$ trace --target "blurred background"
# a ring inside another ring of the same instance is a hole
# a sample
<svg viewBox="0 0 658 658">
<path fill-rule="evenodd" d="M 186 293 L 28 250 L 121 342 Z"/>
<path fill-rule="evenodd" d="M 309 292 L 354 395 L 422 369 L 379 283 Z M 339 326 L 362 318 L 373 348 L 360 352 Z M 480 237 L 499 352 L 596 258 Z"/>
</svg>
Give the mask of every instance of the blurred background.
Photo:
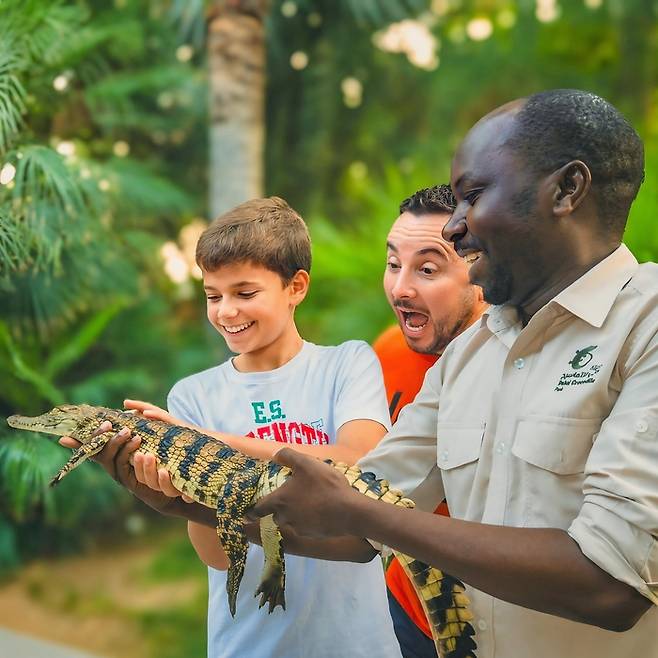
<svg viewBox="0 0 658 658">
<path fill-rule="evenodd" d="M 313 286 L 298 316 L 306 339 L 330 344 L 350 338 L 373 339 L 392 319 L 381 290 L 386 234 L 401 200 L 421 187 L 448 181 L 451 153 L 474 121 L 501 103 L 549 87 L 578 87 L 604 95 L 627 115 L 646 142 L 647 172 L 625 239 L 640 261 L 658 258 L 658 14 L 657 0 L 214 0 L 2 0 L 0 8 L 0 626 L 62 642 L 104 656 L 181 658 L 205 655 L 205 573 L 187 545 L 183 525 L 156 519 L 117 487 L 93 464 L 85 464 L 52 491 L 45 485 L 68 455 L 52 441 L 7 429 L 4 420 L 11 413 L 37 414 L 63 401 L 120 407 L 125 396 L 162 403 L 175 380 L 226 359 L 223 342 L 206 323 L 203 295 L 193 257 L 195 241 L 209 219 L 249 197 L 274 194 L 285 197 L 308 221 L 314 242 Z"/>
</svg>

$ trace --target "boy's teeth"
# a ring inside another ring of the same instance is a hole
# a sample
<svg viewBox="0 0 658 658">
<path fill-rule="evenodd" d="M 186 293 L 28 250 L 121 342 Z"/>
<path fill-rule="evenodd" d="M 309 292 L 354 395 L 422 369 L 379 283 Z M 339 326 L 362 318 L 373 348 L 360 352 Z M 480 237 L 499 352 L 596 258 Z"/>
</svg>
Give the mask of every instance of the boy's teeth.
<svg viewBox="0 0 658 658">
<path fill-rule="evenodd" d="M 254 323 L 252 322 L 248 322 L 250 323 L 246 323 L 229 327 L 230 326 L 224 326 L 224 329 L 229 333 L 233 333 L 231 334 L 237 333 L 249 327 Z"/>
</svg>

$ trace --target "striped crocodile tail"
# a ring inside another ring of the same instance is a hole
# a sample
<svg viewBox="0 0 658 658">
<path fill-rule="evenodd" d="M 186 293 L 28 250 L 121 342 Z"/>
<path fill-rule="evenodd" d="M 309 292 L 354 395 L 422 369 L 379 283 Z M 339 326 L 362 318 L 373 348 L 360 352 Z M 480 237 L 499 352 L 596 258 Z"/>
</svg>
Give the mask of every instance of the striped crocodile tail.
<svg viewBox="0 0 658 658">
<path fill-rule="evenodd" d="M 473 638 L 475 632 L 471 623 L 473 616 L 463 582 L 435 568 L 408 556 L 394 551 L 407 576 L 414 585 L 427 618 L 438 653 L 441 658 L 476 658 L 475 650 L 477 646 Z"/>
</svg>

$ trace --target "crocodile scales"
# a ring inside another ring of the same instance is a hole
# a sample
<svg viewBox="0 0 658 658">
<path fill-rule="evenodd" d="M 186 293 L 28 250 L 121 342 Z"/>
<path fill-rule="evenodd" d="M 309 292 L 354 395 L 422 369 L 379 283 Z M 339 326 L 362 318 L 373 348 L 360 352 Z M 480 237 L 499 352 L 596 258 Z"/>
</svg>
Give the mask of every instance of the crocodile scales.
<svg viewBox="0 0 658 658">
<path fill-rule="evenodd" d="M 227 593 L 231 615 L 235 614 L 236 599 L 245 564 L 248 542 L 242 527 L 244 514 L 256 501 L 281 486 L 291 472 L 288 468 L 244 455 L 218 440 L 195 430 L 145 418 L 134 413 L 87 405 L 61 405 L 37 417 L 12 416 L 6 421 L 14 428 L 72 437 L 83 443 L 50 482 L 53 486 L 74 468 L 98 452 L 117 431 L 125 427 L 142 440 L 138 452 L 155 454 L 158 467 L 166 468 L 175 487 L 197 502 L 216 510 L 218 537 L 230 563 L 227 578 Z M 463 585 L 460 581 L 411 557 L 394 552 L 413 583 L 428 619 L 440 658 L 475 658 L 474 630 L 470 622 L 473 617 Z M 280 604 L 285 610 L 285 564 L 281 536 L 272 516 L 261 519 L 260 531 L 265 560 L 261 581 L 255 596 L 260 595 L 260 607 L 268 603 L 270 612 Z M 368 497 L 409 508 L 415 504 L 373 474 L 361 471 L 356 467 L 327 461 L 345 475 L 350 485 Z M 93 437 L 103 420 L 112 423 L 112 430 Z"/>
</svg>

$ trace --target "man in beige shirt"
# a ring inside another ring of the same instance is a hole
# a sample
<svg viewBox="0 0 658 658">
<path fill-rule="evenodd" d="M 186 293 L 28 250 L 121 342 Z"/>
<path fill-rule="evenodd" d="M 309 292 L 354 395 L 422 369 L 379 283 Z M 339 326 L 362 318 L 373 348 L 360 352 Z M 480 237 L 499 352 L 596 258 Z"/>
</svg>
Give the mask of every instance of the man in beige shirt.
<svg viewBox="0 0 658 658">
<path fill-rule="evenodd" d="M 449 345 L 439 362 L 431 369 L 415 402 L 404 409 L 393 429 L 360 464 L 409 494 L 423 511 L 396 508 L 357 494 L 333 469 L 286 449 L 276 459 L 295 471 L 286 484 L 255 506 L 254 517 L 273 513 L 278 523 L 289 526 L 286 549 L 322 557 L 367 560 L 375 554 L 364 536 L 434 565 L 467 582 L 474 612 L 478 658 L 617 658 L 627 656 L 658 657 L 658 267 L 651 263 L 640 266 L 621 240 L 628 213 L 643 178 L 643 147 L 638 135 L 611 105 L 590 93 L 557 89 L 505 105 L 483 118 L 468 134 L 453 160 L 452 186 L 459 203 L 443 234 L 471 265 L 470 281 L 483 287 L 485 299 L 496 306 Z M 453 519 L 429 514 L 445 494 Z"/>
</svg>

